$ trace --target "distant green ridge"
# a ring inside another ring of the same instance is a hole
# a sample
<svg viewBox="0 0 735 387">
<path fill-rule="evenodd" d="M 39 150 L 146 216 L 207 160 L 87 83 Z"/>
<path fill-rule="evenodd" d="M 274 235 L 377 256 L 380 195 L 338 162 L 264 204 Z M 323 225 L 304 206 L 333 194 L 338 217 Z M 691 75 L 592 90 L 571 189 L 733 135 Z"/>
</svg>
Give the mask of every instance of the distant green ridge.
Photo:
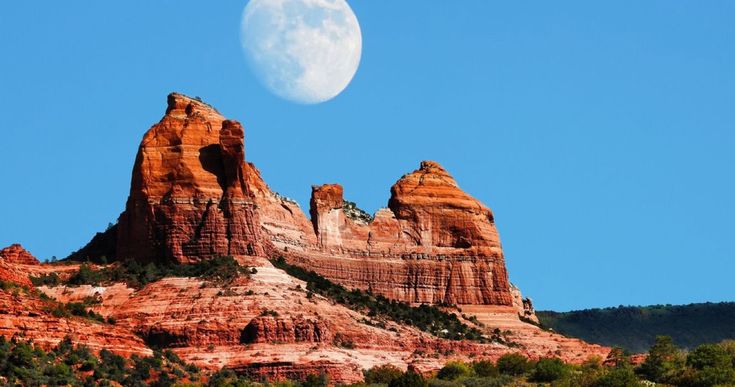
<svg viewBox="0 0 735 387">
<path fill-rule="evenodd" d="M 702 303 L 683 305 L 624 306 L 598 309 L 591 309 L 567 312 L 539 311 L 537 313 L 542 325 L 565 335 L 581 338 L 588 342 L 611 346 L 618 346 L 632 352 L 646 352 L 652 344 L 656 335 L 670 335 L 678 346 L 690 349 L 704 343 L 715 343 L 727 339 L 735 339 L 735 302 L 723 302 L 721 303 Z"/>
</svg>

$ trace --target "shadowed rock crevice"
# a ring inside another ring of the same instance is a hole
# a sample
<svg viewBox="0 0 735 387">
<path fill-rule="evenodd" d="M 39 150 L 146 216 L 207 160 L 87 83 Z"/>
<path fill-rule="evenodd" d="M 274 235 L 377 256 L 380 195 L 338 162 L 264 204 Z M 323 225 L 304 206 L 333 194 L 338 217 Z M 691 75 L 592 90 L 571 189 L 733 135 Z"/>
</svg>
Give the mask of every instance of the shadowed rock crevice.
<svg viewBox="0 0 735 387">
<path fill-rule="evenodd" d="M 218 144 L 213 144 L 200 148 L 199 153 L 199 158 L 202 168 L 216 177 L 218 183 L 223 191 L 226 189 L 226 180 L 224 164 L 222 160 L 222 155 L 221 146 Z"/>
</svg>

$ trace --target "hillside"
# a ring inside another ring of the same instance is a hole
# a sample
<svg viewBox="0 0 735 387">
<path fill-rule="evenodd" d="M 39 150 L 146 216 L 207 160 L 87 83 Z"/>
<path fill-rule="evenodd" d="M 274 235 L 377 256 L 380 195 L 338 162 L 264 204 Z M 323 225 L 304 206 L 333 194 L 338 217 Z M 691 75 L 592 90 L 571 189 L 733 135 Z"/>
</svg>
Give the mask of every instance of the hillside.
<svg viewBox="0 0 735 387">
<path fill-rule="evenodd" d="M 633 352 L 646 352 L 653 342 L 656 335 L 670 335 L 677 345 L 684 348 L 693 348 L 703 343 L 713 343 L 728 339 L 735 338 L 735 302 L 723 302 L 721 303 L 703 303 L 684 305 L 656 305 L 639 307 L 633 306 L 625 306 L 610 308 L 581 310 L 561 313 L 550 311 L 538 311 L 537 315 L 543 325 L 563 334 L 580 338 L 589 342 L 611 346 L 618 346 Z"/>
<path fill-rule="evenodd" d="M 94 354 L 103 349 L 125 356 L 148 356 L 167 349 L 187 363 L 209 372 L 225 369 L 253 378 L 305 380 L 309 375 L 326 375 L 335 383 L 361 383 L 364 370 L 387 364 L 431 375 L 449 361 L 496 360 L 510 352 L 529 358 L 555 357 L 572 364 L 582 364 L 591 357 L 605 359 L 611 349 L 539 329 L 531 302 L 511 283 L 492 210 L 461 189 L 450 173 L 435 161 L 422 161 L 417 169 L 403 175 L 391 186 L 387 206 L 368 216 L 346 199 L 340 184 L 313 185 L 308 215 L 294 202 L 272 191 L 254 165 L 245 161 L 244 127 L 196 98 L 171 93 L 162 119 L 144 133 L 133 167 L 129 196 L 117 222 L 63 262 L 41 263 L 19 245 L 0 250 L 0 280 L 9 284 L 0 291 L 0 334 L 10 341 L 16 336 L 50 351 L 68 336 L 73 345 L 89 347 Z"/>
</svg>

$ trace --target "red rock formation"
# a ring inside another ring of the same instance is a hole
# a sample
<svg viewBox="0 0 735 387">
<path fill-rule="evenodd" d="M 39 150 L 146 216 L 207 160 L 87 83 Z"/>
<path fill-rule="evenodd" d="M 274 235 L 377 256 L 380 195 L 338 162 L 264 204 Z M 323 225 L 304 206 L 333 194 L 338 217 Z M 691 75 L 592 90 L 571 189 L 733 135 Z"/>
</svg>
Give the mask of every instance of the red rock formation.
<svg viewBox="0 0 735 387">
<path fill-rule="evenodd" d="M 345 211 L 342 187 L 334 184 L 314 187 L 312 192 L 311 213 L 318 244 L 315 250 L 291 254 L 290 258 L 315 270 L 333 280 L 352 287 L 372 290 L 390 297 L 408 302 L 425 303 L 512 305 L 513 301 L 502 251 L 492 212 L 480 202 L 463 192 L 449 174 L 436 162 L 424 161 L 418 170 L 404 176 L 392 187 L 389 208 L 378 211 L 372 223 Z"/>
<path fill-rule="evenodd" d="M 30 265 L 34 267 L 39 267 L 39 261 L 19 244 L 14 244 L 0 250 L 0 281 L 10 282 L 22 286 L 30 288 L 33 286 L 29 277 Z"/>
<path fill-rule="evenodd" d="M 27 273 L 13 265 L 4 261 L 0 260 L 0 281 L 13 283 L 22 286 L 31 288 L 33 286 L 31 281 Z"/>
<path fill-rule="evenodd" d="M 118 224 L 97 237 L 74 256 L 91 260 L 116 251 L 118 259 L 160 260 L 190 263 L 220 255 L 233 255 L 243 264 L 257 267 L 257 273 L 224 286 L 192 278 L 164 278 L 136 291 L 121 283 L 98 286 L 37 288 L 60 302 L 80 302 L 92 296 L 101 302 L 92 306 L 96 312 L 116 320 L 114 327 L 77 318 L 56 318 L 48 312 L 48 303 L 34 296 L 36 290 L 0 291 L 0 335 L 20 335 L 50 347 L 69 334 L 94 349 L 107 348 L 126 355 L 151 353 L 147 345 L 169 348 L 187 361 L 207 369 L 231 368 L 254 376 L 302 378 L 310 374 L 328 373 L 335 383 L 361 382 L 362 370 L 386 363 L 425 372 L 439 369 L 447 360 L 496 359 L 507 352 L 518 352 L 533 358 L 552 356 L 579 363 L 594 355 L 604 358 L 610 349 L 553 334 L 521 321 L 517 315 L 534 318 L 531 304 L 510 284 L 492 211 L 460 189 L 452 177 L 435 162 L 422 162 L 419 169 L 402 177 L 392 188 L 388 207 L 376 212 L 374 219 L 344 200 L 342 187 L 335 184 L 313 187 L 309 220 L 295 202 L 270 190 L 254 166 L 244 162 L 244 130 L 239 123 L 227 120 L 207 104 L 178 94 L 170 94 L 166 115 L 143 136 L 133 170 L 130 194 Z M 507 342 L 487 343 L 445 340 L 394 322 L 380 320 L 305 291 L 306 284 L 273 267 L 266 258 L 281 255 L 348 287 L 366 289 L 406 302 L 460 304 L 461 309 L 449 308 L 471 326 L 475 323 L 464 314 L 478 317 L 489 336 L 498 328 Z M 39 265 L 16 253 L 0 253 L 0 279 L 31 287 L 27 276 L 55 272 L 66 279 L 80 267 L 69 265 Z"/>
<path fill-rule="evenodd" d="M 104 324 L 76 317 L 68 318 L 57 317 L 49 312 L 53 307 L 53 302 L 41 300 L 30 289 L 16 291 L 8 290 L 0 290 L 0 335 L 7 337 L 19 336 L 24 340 L 30 340 L 46 349 L 52 348 L 67 336 L 71 337 L 74 343 L 86 345 L 95 352 L 105 348 L 122 355 L 129 356 L 133 354 L 142 355 L 151 355 L 152 351 L 137 337 L 129 331 L 121 327 Z"/>
<path fill-rule="evenodd" d="M 514 296 L 511 291 L 502 251 L 491 211 L 478 201 L 462 191 L 451 176 L 435 162 L 423 162 L 419 169 L 402 177 L 392 188 L 388 208 L 379 210 L 373 219 L 345 204 L 341 185 L 327 185 L 313 188 L 310 221 L 296 203 L 271 191 L 253 165 L 244 162 L 243 130 L 239 123 L 227 120 L 211 107 L 200 101 L 172 93 L 165 116 L 144 135 L 134 167 L 130 194 L 125 211 L 120 218 L 117 233 L 117 258 L 192 262 L 220 255 L 283 256 L 346 286 L 368 289 L 402 301 L 459 304 L 514 305 Z"/>
<path fill-rule="evenodd" d="M 252 163 L 248 163 L 245 168 L 247 183 L 253 193 L 258 210 L 258 214 L 262 228 L 270 241 L 282 250 L 305 251 L 313 248 L 316 244 L 316 237 L 312 223 L 306 216 L 295 201 L 271 191 L 262 178 L 259 171 Z"/>
<path fill-rule="evenodd" d="M 287 318 L 266 315 L 253 318 L 244 329 L 241 338 L 241 342 L 245 344 L 256 343 L 273 343 L 324 342 L 329 343 L 332 339 L 331 333 L 325 322 L 311 319 L 307 319 L 302 316 Z"/>
<path fill-rule="evenodd" d="M 13 244 L 7 247 L 0 250 L 0 259 L 1 259 L 9 263 L 19 264 L 34 265 L 38 265 L 39 261 L 29 252 L 19 244 Z"/>
<path fill-rule="evenodd" d="M 220 255 L 263 255 L 265 251 L 252 195 L 246 183 L 244 157 L 243 128 L 238 122 L 226 120 L 212 107 L 200 101 L 176 93 L 168 96 L 168 108 L 164 117 L 146 133 L 141 143 L 133 170 L 130 194 L 125 210 L 119 220 L 117 251 L 118 258 L 131 258 L 145 261 L 166 260 L 185 263 L 198 261 Z"/>
</svg>

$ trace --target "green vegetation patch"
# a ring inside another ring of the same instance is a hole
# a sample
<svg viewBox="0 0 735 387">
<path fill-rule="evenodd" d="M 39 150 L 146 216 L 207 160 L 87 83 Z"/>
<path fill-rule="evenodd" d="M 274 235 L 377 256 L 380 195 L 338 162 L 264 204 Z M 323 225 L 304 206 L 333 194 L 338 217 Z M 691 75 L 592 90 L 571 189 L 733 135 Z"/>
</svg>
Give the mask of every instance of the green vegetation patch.
<svg viewBox="0 0 735 387">
<path fill-rule="evenodd" d="M 97 270 L 87 264 L 82 264 L 79 270 L 66 281 L 61 281 L 56 273 L 31 278 L 34 284 L 52 286 L 63 284 L 75 286 L 82 285 L 100 286 L 104 284 L 123 282 L 134 288 L 141 288 L 149 283 L 154 282 L 166 277 L 192 277 L 201 278 L 220 285 L 225 285 L 230 283 L 239 276 L 249 276 L 253 270 L 240 265 L 233 257 L 223 256 L 193 264 L 178 264 L 174 263 L 160 264 L 154 263 L 142 264 L 136 261 L 130 261 L 122 262 Z"/>
<path fill-rule="evenodd" d="M 536 312 L 542 325 L 563 334 L 583 339 L 589 342 L 610 346 L 617 346 L 636 353 L 645 352 L 654 342 L 654 336 L 665 335 L 672 337 L 676 344 L 688 349 L 694 348 L 703 343 L 716 343 L 729 338 L 735 338 L 735 302 L 723 302 L 721 303 L 702 303 L 676 306 L 668 305 L 657 305 L 640 307 L 634 306 L 623 306 L 611 308 L 582 310 L 561 313 L 548 311 Z"/>
<path fill-rule="evenodd" d="M 132 356 L 129 360 L 104 349 L 96 357 L 86 346 L 75 346 L 69 338 L 64 339 L 50 351 L 45 351 L 29 342 L 14 339 L 8 340 L 0 335 L 0 376 L 2 376 L 4 385 L 46 386 L 107 386 L 111 385 L 140 386 L 154 385 L 169 386 L 175 383 L 192 383 L 201 380 L 200 372 L 197 367 L 186 364 L 170 351 L 156 353 L 151 357 Z"/>
</svg>

